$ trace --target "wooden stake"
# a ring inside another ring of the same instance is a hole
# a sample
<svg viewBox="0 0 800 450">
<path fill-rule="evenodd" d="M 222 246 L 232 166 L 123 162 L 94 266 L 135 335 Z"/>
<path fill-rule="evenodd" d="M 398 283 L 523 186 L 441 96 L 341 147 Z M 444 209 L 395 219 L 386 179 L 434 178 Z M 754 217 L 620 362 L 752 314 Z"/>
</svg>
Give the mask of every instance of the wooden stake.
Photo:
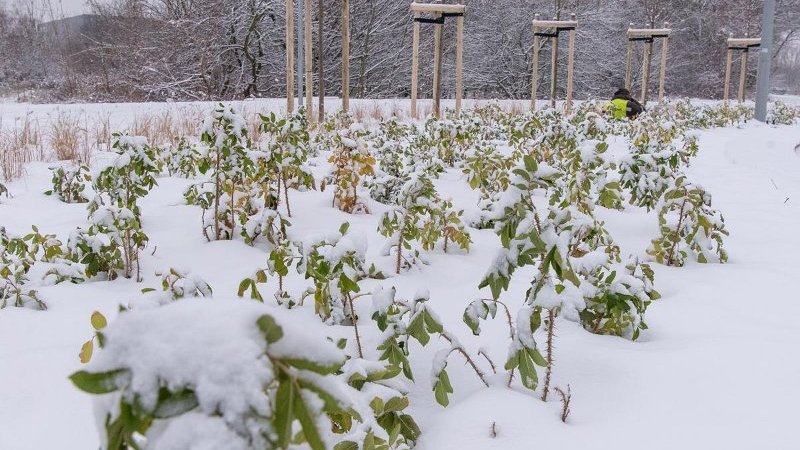
<svg viewBox="0 0 800 450">
<path fill-rule="evenodd" d="M 434 25 L 435 29 L 434 34 L 434 63 L 433 86 L 433 112 L 434 116 L 437 120 L 441 118 L 441 112 L 440 108 L 441 100 L 441 86 L 442 64 L 442 49 L 443 25 L 438 23 Z M 439 18 L 442 17 L 441 13 L 436 13 L 434 17 Z"/>
<path fill-rule="evenodd" d="M 318 119 L 319 123 L 324 122 L 325 113 L 324 110 L 324 97 L 325 93 L 324 84 L 324 6 L 324 0 L 318 0 L 318 87 L 319 91 L 318 96 Z"/>
<path fill-rule="evenodd" d="M 342 108 L 343 111 L 348 112 L 349 108 L 350 82 L 349 67 L 350 33 L 349 12 L 349 0 L 342 0 Z"/>
<path fill-rule="evenodd" d="M 727 50 L 726 69 L 724 89 L 724 102 L 727 103 L 729 102 L 729 95 L 731 80 L 732 70 L 732 66 L 733 50 L 729 49 Z"/>
<path fill-rule="evenodd" d="M 738 101 L 740 104 L 744 102 L 745 91 L 747 71 L 748 55 L 748 51 L 741 51 L 741 65 L 739 85 L 738 97 Z"/>
<path fill-rule="evenodd" d="M 413 26 L 413 38 L 412 61 L 411 99 L 411 118 L 417 119 L 418 78 L 419 66 L 419 52 L 420 30 L 420 23 L 415 20 Z M 414 18 L 417 19 L 420 17 L 420 13 L 415 11 Z"/>
<path fill-rule="evenodd" d="M 648 88 L 650 71 L 650 64 L 652 52 L 652 42 L 646 42 L 644 50 L 644 65 L 641 91 L 642 105 L 647 105 Z"/>
<path fill-rule="evenodd" d="M 538 88 L 538 71 L 540 47 L 540 36 L 536 35 L 535 34 L 533 44 L 532 71 L 531 105 L 531 110 L 536 111 L 536 100 Z M 535 14 L 535 20 L 539 20 L 539 14 Z M 538 34 L 538 28 L 534 26 L 534 32 Z"/>
<path fill-rule="evenodd" d="M 625 88 L 629 90 L 631 89 L 632 71 L 632 64 L 633 42 L 628 38 L 627 49 L 626 63 L 625 84 Z M 631 23 L 629 28 L 633 28 L 633 23 Z"/>
<path fill-rule="evenodd" d="M 556 37 L 550 39 L 551 41 L 551 78 L 550 93 L 551 107 L 556 108 L 557 83 L 558 71 L 558 57 L 559 43 L 557 35 Z"/>
<path fill-rule="evenodd" d="M 663 101 L 665 93 L 665 83 L 666 69 L 668 50 L 668 38 L 663 38 L 662 43 L 662 50 L 660 67 L 659 88 L 658 101 L 660 105 Z M 669 30 L 669 23 L 665 21 L 664 28 Z"/>
<path fill-rule="evenodd" d="M 304 29 L 305 57 L 305 74 L 306 114 L 310 121 L 313 121 L 312 109 L 313 103 L 313 83 L 312 26 L 312 0 L 304 0 Z"/>
<path fill-rule="evenodd" d="M 287 115 L 293 114 L 294 108 L 294 27 L 294 4 L 293 0 L 286 0 L 286 58 L 287 90 L 286 94 L 287 98 Z"/>
<path fill-rule="evenodd" d="M 455 82 L 455 104 L 456 116 L 459 117 L 461 112 L 461 106 L 463 94 L 463 56 L 464 34 L 464 16 L 458 16 L 456 21 L 457 27 L 457 36 L 455 72 L 456 81 Z"/>
<path fill-rule="evenodd" d="M 566 105 L 565 110 L 568 114 L 571 111 L 573 98 L 574 65 L 575 47 L 577 31 L 574 29 L 569 31 L 568 65 L 567 70 L 567 82 Z M 575 14 L 572 14 L 572 20 L 575 21 Z"/>
</svg>

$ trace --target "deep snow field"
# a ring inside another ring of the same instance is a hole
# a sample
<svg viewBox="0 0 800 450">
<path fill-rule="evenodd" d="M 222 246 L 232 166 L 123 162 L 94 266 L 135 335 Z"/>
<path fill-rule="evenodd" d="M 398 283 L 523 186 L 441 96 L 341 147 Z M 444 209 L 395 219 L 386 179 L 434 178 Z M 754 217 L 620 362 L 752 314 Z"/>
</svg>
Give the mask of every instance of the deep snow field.
<svg viewBox="0 0 800 450">
<path fill-rule="evenodd" d="M 698 130 L 700 151 L 685 173 L 713 195 L 713 206 L 723 214 L 730 234 L 723 243 L 730 257 L 726 264 L 699 264 L 690 259 L 681 269 L 652 263 L 660 299 L 651 303 L 646 316 L 648 327 L 636 341 L 591 334 L 575 322 L 557 320 L 553 385 L 572 389 L 571 415 L 565 424 L 560 421 L 561 404 L 556 394 L 543 404 L 538 395 L 517 385 L 508 389 L 500 376 L 486 389 L 456 354 L 448 366 L 455 392 L 447 409 L 436 404 L 428 374 L 434 353 L 449 344 L 436 338 L 423 349 L 414 349 L 410 357 L 418 373 L 409 393 L 410 411 L 423 431 L 418 450 L 622 449 L 799 449 L 800 396 L 800 299 L 796 287 L 800 269 L 800 125 L 771 126 L 752 121 L 739 127 Z M 99 447 L 91 397 L 75 388 L 67 377 L 83 367 L 77 358 L 81 345 L 93 334 L 88 318 L 97 309 L 113 323 L 119 307 L 139 297 L 141 288 L 159 286 L 155 271 L 176 266 L 208 281 L 217 298 L 235 297 L 240 281 L 266 265 L 267 253 L 240 240 L 207 242 L 200 231 L 200 208 L 186 205 L 181 192 L 194 181 L 161 176 L 157 185 L 140 203 L 144 229 L 151 240 L 142 260 L 143 283 L 125 279 L 37 287 L 40 297 L 49 307 L 45 312 L 13 307 L 0 310 L 0 450 L 87 450 Z M 469 251 L 425 251 L 429 264 L 394 276 L 393 257 L 380 254 L 385 239 L 376 230 L 378 219 L 387 207 L 367 198 L 371 214 L 350 215 L 331 207 L 332 189 L 292 193 L 291 238 L 299 240 L 310 234 L 335 231 L 345 221 L 368 242 L 367 260 L 390 276 L 384 280 L 366 280 L 366 291 L 377 285 L 397 287 L 399 298 L 410 298 L 420 287 L 430 290 L 430 306 L 473 355 L 482 349 L 502 365 L 508 348 L 508 330 L 502 318 L 482 322 L 483 334 L 475 337 L 461 320 L 466 305 L 481 294 L 477 287 L 501 244 L 492 230 L 470 230 L 473 243 Z M 67 204 L 43 193 L 51 188 L 49 162 L 30 163 L 23 178 L 6 183 L 12 198 L 0 198 L 0 222 L 11 234 L 24 235 L 35 225 L 65 242 L 71 230 L 86 223 L 86 204 Z M 599 208 L 598 213 L 625 254 L 645 256 L 645 250 L 658 233 L 657 213 L 628 206 L 623 212 Z M 115 129 L 137 114 L 163 106 L 37 105 L 1 105 L 5 125 L 26 110 L 45 118 L 56 107 L 111 112 Z M 458 169 L 449 169 L 434 182 L 440 194 L 468 212 L 475 209 L 477 198 Z M 502 297 L 515 310 L 525 300 L 526 276 L 517 276 Z M 325 153 L 309 161 L 318 180 L 330 169 Z M 293 272 L 286 281 L 288 291 L 301 292 L 308 283 Z M 246 102 L 249 110 L 278 109 L 282 101 Z M 623 137 L 611 138 L 612 154 L 626 151 Z M 112 155 L 96 152 L 91 166 L 103 165 Z M 268 303 L 277 284 L 272 279 L 262 290 Z M 357 306 L 369 318 L 369 301 Z"/>
</svg>

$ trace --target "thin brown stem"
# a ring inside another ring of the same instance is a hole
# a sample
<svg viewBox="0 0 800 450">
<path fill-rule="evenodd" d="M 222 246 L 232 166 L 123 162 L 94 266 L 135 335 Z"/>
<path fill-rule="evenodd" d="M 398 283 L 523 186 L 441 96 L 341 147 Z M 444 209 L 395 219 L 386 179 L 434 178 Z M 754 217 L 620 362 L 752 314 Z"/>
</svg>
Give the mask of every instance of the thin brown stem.
<svg viewBox="0 0 800 450">
<path fill-rule="evenodd" d="M 284 197 L 285 199 L 288 217 L 292 218 L 292 215 L 289 200 L 288 191 L 288 187 L 285 174 L 282 174 L 283 184 Z M 280 192 L 279 190 L 279 194 L 280 196 Z"/>
<path fill-rule="evenodd" d="M 220 180 L 220 171 L 221 155 L 218 148 L 217 150 L 215 165 L 215 191 L 214 214 L 214 228 L 215 240 L 220 240 L 219 210 L 221 193 Z"/>
<path fill-rule="evenodd" d="M 479 350 L 478 354 L 479 356 L 483 356 L 487 361 L 495 374 L 497 373 L 496 365 L 494 363 L 490 357 L 483 350 Z"/>
<path fill-rule="evenodd" d="M 363 352 L 359 332 L 357 324 L 357 317 L 354 310 L 353 303 L 353 299 L 348 292 L 347 297 L 350 310 L 351 320 L 353 324 L 354 328 L 359 358 L 363 358 Z"/>
<path fill-rule="evenodd" d="M 489 385 L 485 378 L 485 376 L 481 370 L 477 366 L 474 361 L 462 346 L 458 345 L 453 347 L 451 351 L 456 351 L 460 353 L 464 357 L 466 361 L 477 375 L 486 387 L 489 387 Z M 452 345 L 454 340 L 445 332 L 440 334 Z"/>
<path fill-rule="evenodd" d="M 676 230 L 676 239 L 674 243 L 670 249 L 670 252 L 667 261 L 667 266 L 672 266 L 674 261 L 673 260 L 675 252 L 679 245 L 680 241 L 680 230 L 685 216 L 684 214 L 684 210 L 687 200 L 685 195 L 684 200 L 682 204 L 680 213 L 679 220 Z"/>
<path fill-rule="evenodd" d="M 553 342 L 555 322 L 555 312 L 549 309 L 548 313 L 547 336 L 547 355 L 546 359 L 547 363 L 545 381 L 542 398 L 543 401 L 547 401 L 551 379 L 553 360 Z"/>
</svg>

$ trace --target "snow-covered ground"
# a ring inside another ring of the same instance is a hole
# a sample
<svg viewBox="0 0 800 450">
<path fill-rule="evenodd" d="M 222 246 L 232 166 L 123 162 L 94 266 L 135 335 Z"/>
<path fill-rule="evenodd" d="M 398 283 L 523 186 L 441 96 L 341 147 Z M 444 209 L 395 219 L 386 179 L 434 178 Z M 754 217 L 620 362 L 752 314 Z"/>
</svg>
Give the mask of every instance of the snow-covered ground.
<svg viewBox="0 0 800 450">
<path fill-rule="evenodd" d="M 800 232 L 800 125 L 773 127 L 751 122 L 742 127 L 700 131 L 700 151 L 686 173 L 713 194 L 714 207 L 722 212 L 731 235 L 725 241 L 730 263 L 702 265 L 690 262 L 683 269 L 653 265 L 662 299 L 653 303 L 647 313 L 648 330 L 636 341 L 590 334 L 576 323 L 558 320 L 553 385 L 572 388 L 572 415 L 562 424 L 557 395 L 544 404 L 530 392 L 505 388 L 503 382 L 486 389 L 454 356 L 448 368 L 456 391 L 447 409 L 436 404 L 424 370 L 410 394 L 412 411 L 423 432 L 418 450 L 627 448 L 664 449 L 722 448 L 727 449 L 800 449 L 797 430 L 800 370 L 800 324 L 800 298 L 793 283 L 800 272 Z M 157 287 L 156 270 L 171 267 L 186 268 L 210 283 L 216 296 L 233 296 L 241 280 L 266 263 L 266 253 L 239 241 L 207 243 L 200 232 L 200 209 L 184 205 L 182 190 L 193 182 L 176 178 L 159 178 L 159 185 L 142 201 L 143 225 L 151 241 L 143 261 L 144 283 L 122 280 L 38 288 L 49 308 L 45 313 L 12 307 L 0 311 L 0 450 L 89 449 L 99 446 L 90 397 L 76 389 L 66 377 L 82 367 L 76 354 L 92 333 L 88 317 L 97 309 L 113 320 L 119 304 L 135 299 L 143 287 Z M 398 297 L 408 298 L 419 288 L 430 289 L 431 304 L 445 323 L 474 354 L 481 347 L 496 361 L 505 361 L 509 334 L 503 320 L 486 322 L 481 337 L 474 337 L 461 320 L 465 306 L 478 295 L 478 286 L 500 243 L 492 230 L 471 230 L 474 243 L 469 253 L 428 252 L 429 266 L 370 284 L 398 287 Z M 71 230 L 86 223 L 85 205 L 64 203 L 42 193 L 50 187 L 49 163 L 30 163 L 25 178 L 7 184 L 13 199 L 0 199 L 0 224 L 14 234 L 25 234 L 35 223 L 43 233 L 57 233 L 64 241 Z M 298 239 L 315 232 L 336 230 L 345 220 L 369 241 L 367 260 L 391 274 L 392 260 L 379 252 L 384 240 L 376 231 L 378 215 L 387 207 L 371 202 L 372 214 L 351 216 L 331 207 L 331 191 L 293 192 L 292 238 Z M 624 253 L 642 254 L 658 232 L 657 216 L 631 207 L 624 212 L 604 211 L 601 216 Z M 436 181 L 437 190 L 463 208 L 474 208 L 476 197 L 457 170 L 450 170 Z M 435 342 L 412 354 L 412 364 L 429 368 L 433 352 L 447 344 Z M 515 306 L 522 304 L 527 283 L 517 276 L 503 299 Z M 129 118 L 149 108 L 99 105 L 85 108 L 113 108 L 113 114 Z M 25 109 L 17 105 L 2 105 L 4 119 Z M 314 160 L 317 177 L 327 172 L 327 162 L 321 157 Z M 288 280 L 290 290 L 300 290 L 305 283 L 296 275 Z"/>
</svg>

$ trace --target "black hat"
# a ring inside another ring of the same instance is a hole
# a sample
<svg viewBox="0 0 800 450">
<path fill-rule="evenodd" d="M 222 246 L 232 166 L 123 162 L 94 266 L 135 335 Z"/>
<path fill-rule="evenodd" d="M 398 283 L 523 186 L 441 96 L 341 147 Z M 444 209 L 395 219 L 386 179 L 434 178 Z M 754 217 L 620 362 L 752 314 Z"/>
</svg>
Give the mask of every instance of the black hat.
<svg viewBox="0 0 800 450">
<path fill-rule="evenodd" d="M 630 92 L 628 89 L 624 88 L 619 88 L 615 94 L 613 95 L 617 96 L 621 96 L 619 95 L 626 96 L 630 96 Z"/>
</svg>

